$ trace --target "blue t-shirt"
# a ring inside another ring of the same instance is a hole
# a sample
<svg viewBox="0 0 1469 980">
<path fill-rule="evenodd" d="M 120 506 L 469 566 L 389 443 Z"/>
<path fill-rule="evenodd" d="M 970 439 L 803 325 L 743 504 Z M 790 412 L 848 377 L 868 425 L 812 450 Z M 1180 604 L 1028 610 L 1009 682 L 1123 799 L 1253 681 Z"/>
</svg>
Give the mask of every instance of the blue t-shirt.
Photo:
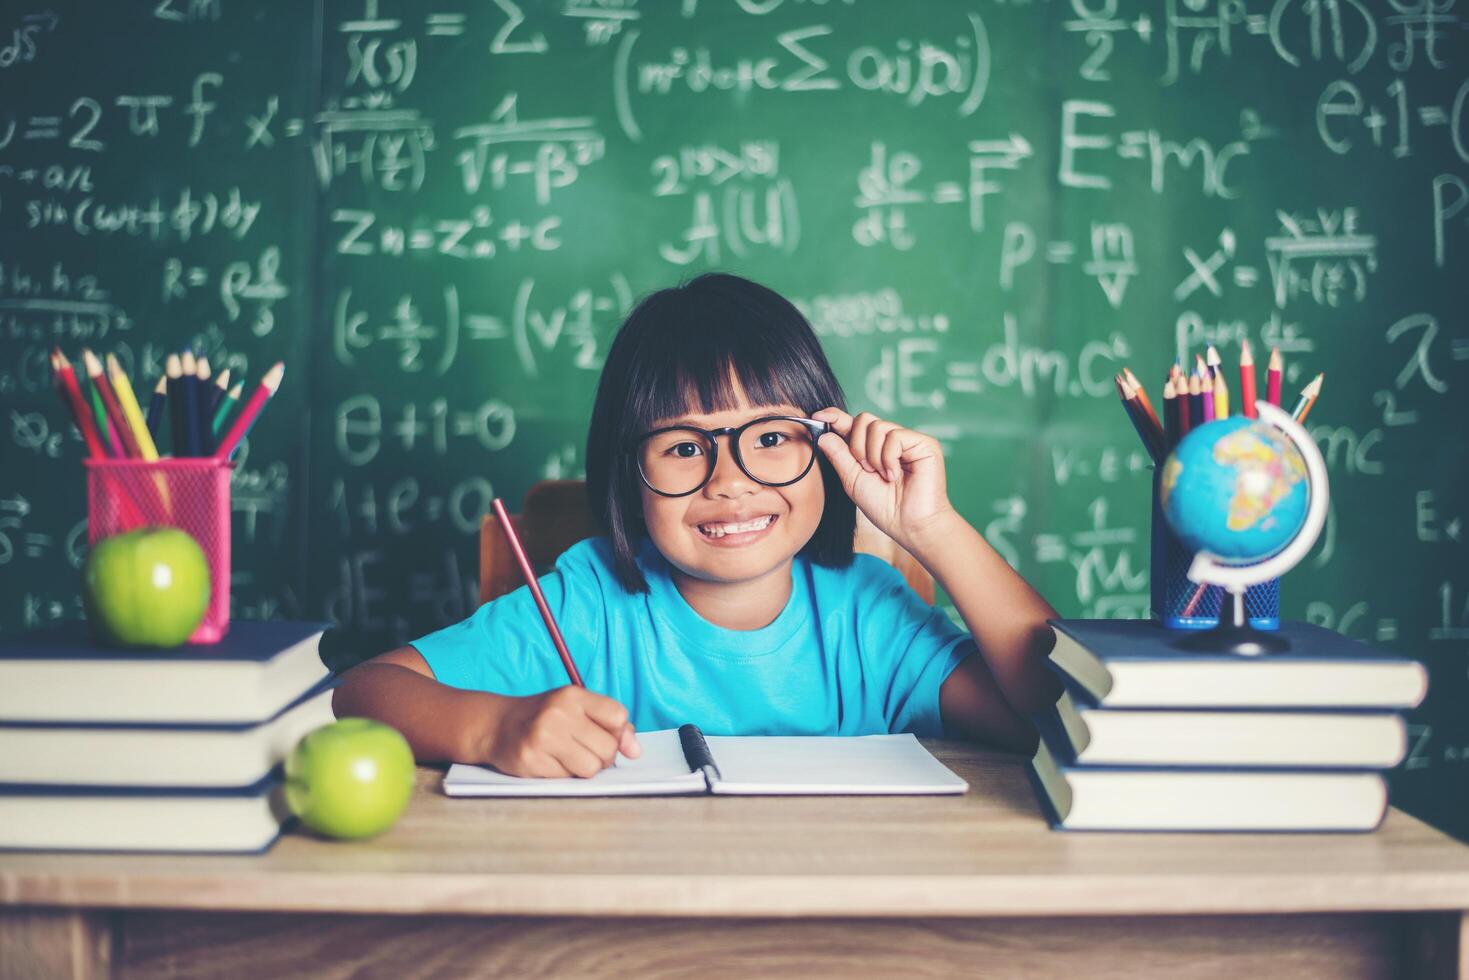
<svg viewBox="0 0 1469 980">
<path fill-rule="evenodd" d="M 593 537 L 569 548 L 539 583 L 587 688 L 622 702 L 638 730 L 651 732 L 693 722 L 710 735 L 856 735 L 896 732 L 941 735 L 939 688 L 956 665 L 975 649 L 971 637 L 915 594 L 896 570 L 880 559 L 859 553 L 849 568 L 826 568 L 798 555 L 792 565 L 793 590 L 785 609 L 766 627 L 746 631 L 721 628 L 702 618 L 677 591 L 667 560 L 648 542 L 637 557 L 651 591 L 629 594 L 616 579 L 609 540 Z M 425 636 L 413 644 L 442 684 L 523 697 L 566 684 L 568 679 L 527 586 L 485 604 L 464 621 Z"/>
</svg>

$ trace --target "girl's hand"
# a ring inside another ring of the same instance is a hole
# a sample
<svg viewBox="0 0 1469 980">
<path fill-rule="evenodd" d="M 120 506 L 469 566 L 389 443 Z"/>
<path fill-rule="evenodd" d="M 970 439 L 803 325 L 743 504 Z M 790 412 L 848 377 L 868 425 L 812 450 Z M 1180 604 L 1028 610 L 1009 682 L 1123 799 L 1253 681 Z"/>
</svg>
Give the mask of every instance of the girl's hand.
<svg viewBox="0 0 1469 980">
<path fill-rule="evenodd" d="M 915 539 L 929 526 L 948 516 L 953 510 L 947 496 L 944 464 L 940 446 L 933 437 L 902 427 L 865 412 L 854 417 L 837 408 L 827 408 L 813 414 L 811 418 L 831 423 L 833 432 L 822 435 L 817 445 L 833 466 L 847 494 L 874 525 L 906 549 L 916 553 Z"/>
<path fill-rule="evenodd" d="M 576 686 L 565 686 L 532 696 L 504 698 L 503 710 L 491 721 L 488 745 L 482 745 L 475 754 L 507 775 L 535 777 L 591 777 L 614 763 L 618 751 L 632 759 L 642 754 L 625 707 L 612 699 Z"/>
</svg>

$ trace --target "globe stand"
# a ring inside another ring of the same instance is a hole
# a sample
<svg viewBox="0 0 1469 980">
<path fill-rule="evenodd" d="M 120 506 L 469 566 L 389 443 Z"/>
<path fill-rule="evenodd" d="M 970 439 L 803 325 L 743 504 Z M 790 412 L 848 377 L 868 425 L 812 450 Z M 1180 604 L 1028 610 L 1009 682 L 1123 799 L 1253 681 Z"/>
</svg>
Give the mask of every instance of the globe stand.
<svg viewBox="0 0 1469 980">
<path fill-rule="evenodd" d="M 1192 633 L 1172 644 L 1175 648 L 1201 653 L 1218 653 L 1251 656 L 1288 652 L 1291 647 L 1289 641 L 1277 635 L 1256 629 L 1250 625 L 1245 608 L 1245 589 L 1228 588 L 1226 593 L 1227 599 L 1222 605 L 1218 624 L 1210 629 Z"/>
</svg>

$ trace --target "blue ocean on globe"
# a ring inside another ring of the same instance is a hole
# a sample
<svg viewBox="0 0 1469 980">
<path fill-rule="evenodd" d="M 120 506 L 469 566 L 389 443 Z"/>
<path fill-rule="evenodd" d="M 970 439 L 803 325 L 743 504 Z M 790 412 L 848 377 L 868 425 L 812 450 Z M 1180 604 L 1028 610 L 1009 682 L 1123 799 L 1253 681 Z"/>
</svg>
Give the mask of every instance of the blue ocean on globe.
<svg viewBox="0 0 1469 980">
<path fill-rule="evenodd" d="M 1283 548 L 1301 529 L 1307 512 L 1308 484 L 1305 462 L 1296 446 L 1273 426 L 1241 416 L 1208 422 L 1188 433 L 1165 461 L 1160 486 L 1162 510 L 1170 526 L 1189 549 L 1208 552 L 1223 560 L 1246 564 L 1263 560 Z"/>
</svg>

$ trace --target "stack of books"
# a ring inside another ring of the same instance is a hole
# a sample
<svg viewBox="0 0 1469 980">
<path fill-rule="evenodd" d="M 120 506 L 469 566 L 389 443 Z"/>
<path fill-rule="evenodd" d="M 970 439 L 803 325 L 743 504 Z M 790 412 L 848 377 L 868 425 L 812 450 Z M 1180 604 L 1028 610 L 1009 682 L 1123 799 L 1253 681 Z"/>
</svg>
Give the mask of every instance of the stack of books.
<svg viewBox="0 0 1469 980">
<path fill-rule="evenodd" d="M 1383 771 L 1401 763 L 1409 746 L 1401 712 L 1420 704 L 1429 683 L 1424 666 L 1306 623 L 1283 622 L 1279 634 L 1292 645 L 1289 653 L 1251 657 L 1183 652 L 1172 645 L 1181 634 L 1150 621 L 1053 620 L 1057 640 L 1049 664 L 1063 680 L 1064 692 L 1053 708 L 1033 719 L 1042 737 L 1029 771 L 1049 820 L 1055 829 L 1114 831 L 1370 831 L 1382 821 L 1389 801 Z"/>
<path fill-rule="evenodd" d="M 0 849 L 257 852 L 272 845 L 288 816 L 280 792 L 282 764 L 302 735 L 333 720 L 329 673 L 318 652 L 321 624 L 236 621 L 222 642 L 167 650 L 125 650 L 96 646 L 81 622 L 53 630 L 0 638 Z"/>
</svg>

